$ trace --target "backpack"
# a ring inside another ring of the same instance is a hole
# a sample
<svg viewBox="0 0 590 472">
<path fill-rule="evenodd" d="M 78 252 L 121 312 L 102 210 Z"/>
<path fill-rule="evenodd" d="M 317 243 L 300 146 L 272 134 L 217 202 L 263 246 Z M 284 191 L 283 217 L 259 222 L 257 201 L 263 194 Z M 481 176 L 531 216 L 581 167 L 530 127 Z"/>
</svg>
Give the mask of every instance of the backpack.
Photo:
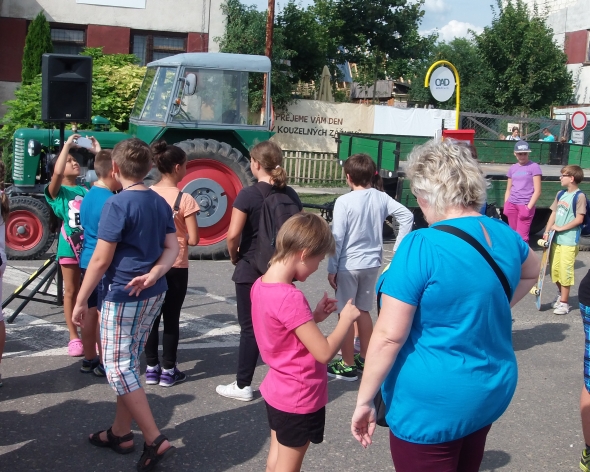
<svg viewBox="0 0 590 472">
<path fill-rule="evenodd" d="M 581 235 L 584 236 L 590 235 L 590 203 L 587 196 L 582 191 L 578 190 L 574 196 L 572 204 L 574 217 L 576 217 L 576 212 L 578 196 L 581 192 L 586 198 L 586 213 L 582 222 L 580 226 L 581 228 Z M 561 190 L 557 195 L 557 201 L 559 201 L 564 194 L 565 194 L 566 190 Z"/>
<path fill-rule="evenodd" d="M 268 269 L 268 265 L 276 249 L 276 236 L 281 226 L 292 216 L 300 212 L 298 204 L 291 199 L 284 189 L 279 189 L 273 186 L 268 193 L 264 193 L 260 186 L 256 186 L 264 198 L 260 213 L 258 232 L 254 261 L 254 265 L 261 274 L 265 274 Z"/>
</svg>

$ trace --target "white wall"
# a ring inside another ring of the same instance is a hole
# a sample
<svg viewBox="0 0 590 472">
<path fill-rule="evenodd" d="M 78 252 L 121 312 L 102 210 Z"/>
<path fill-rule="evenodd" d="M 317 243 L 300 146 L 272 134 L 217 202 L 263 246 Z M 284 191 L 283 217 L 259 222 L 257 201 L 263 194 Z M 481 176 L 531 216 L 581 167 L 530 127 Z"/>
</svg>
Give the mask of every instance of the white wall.
<svg viewBox="0 0 590 472">
<path fill-rule="evenodd" d="M 590 29 L 590 0 L 568 0 L 567 8 L 562 8 L 558 10 L 555 10 L 547 16 L 546 20 L 547 24 L 551 27 L 556 35 L 579 30 Z M 561 0 L 552 0 L 556 2 Z"/>
<path fill-rule="evenodd" d="M 4 104 L 7 100 L 11 100 L 15 98 L 14 93 L 16 89 L 21 83 L 10 82 L 6 82 L 0 81 L 0 117 L 4 116 L 7 110 L 7 108 Z"/>
<path fill-rule="evenodd" d="M 551 13 L 547 16 L 546 21 L 547 25 L 553 29 L 555 42 L 563 49 L 565 46 L 565 37 L 566 33 L 584 30 L 590 30 L 590 0 L 546 0 L 552 5 L 550 9 Z M 580 63 L 578 64 L 569 64 L 567 69 L 571 72 L 574 83 L 574 89 L 575 103 L 582 104 L 590 103 L 590 67 Z"/>
<path fill-rule="evenodd" d="M 145 9 L 78 4 L 75 0 L 3 0 L 0 6 L 0 16 L 18 18 L 33 19 L 40 11 L 44 11 L 49 21 L 64 23 L 106 25 L 158 31 L 187 32 L 200 32 L 209 33 L 213 36 L 219 36 L 223 31 L 223 16 L 220 10 L 221 0 L 147 0 Z"/>
<path fill-rule="evenodd" d="M 522 0 L 528 7 L 531 12 L 534 8 L 536 6 L 540 14 L 553 13 L 574 4 L 578 0 Z M 505 3 L 508 1 L 506 0 L 503 2 Z"/>
</svg>

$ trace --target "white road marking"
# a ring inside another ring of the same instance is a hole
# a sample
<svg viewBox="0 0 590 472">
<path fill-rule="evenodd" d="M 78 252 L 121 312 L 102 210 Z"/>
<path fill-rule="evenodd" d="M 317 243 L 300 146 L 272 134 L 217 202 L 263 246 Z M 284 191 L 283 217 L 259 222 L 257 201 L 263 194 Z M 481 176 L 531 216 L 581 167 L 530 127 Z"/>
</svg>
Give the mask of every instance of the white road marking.
<svg viewBox="0 0 590 472">
<path fill-rule="evenodd" d="M 28 268 L 31 272 L 29 273 L 19 269 L 23 266 L 7 266 L 2 279 L 3 283 L 19 287 L 27 281 L 32 273 L 37 269 L 29 266 Z M 55 279 L 51 284 L 47 292 L 52 295 L 56 295 L 57 291 Z M 25 293 L 28 293 L 28 289 L 34 287 L 41 279 L 45 275 L 45 271 L 41 276 L 34 281 L 25 289 Z M 8 295 L 7 291 L 5 291 L 4 296 Z"/>
<path fill-rule="evenodd" d="M 11 352 L 5 352 L 4 357 L 35 357 L 59 355 L 68 355 L 67 346 L 69 339 L 69 334 L 65 324 L 53 323 L 25 313 L 21 312 L 12 324 L 6 323 L 7 341 L 14 340 L 24 345 L 30 349 Z M 222 322 L 203 316 L 181 312 L 180 323 L 182 337 L 179 346 L 180 350 L 222 348 L 232 348 L 238 346 L 240 329 L 236 321 Z M 3 311 L 7 319 L 14 311 L 8 308 Z M 221 338 L 225 341 L 211 340 L 214 338 Z"/>
<path fill-rule="evenodd" d="M 48 321 L 38 317 L 21 312 L 12 324 L 6 323 L 7 341 L 15 340 L 21 345 L 18 351 L 4 352 L 4 357 L 33 357 L 57 355 L 67 355 L 67 344 L 69 340 L 68 330 L 64 322 L 56 323 Z M 210 317 L 181 312 L 180 322 L 181 328 L 181 337 L 179 349 L 184 350 L 193 349 L 232 348 L 238 346 L 240 329 L 235 319 L 227 322 L 218 321 Z M 23 265 L 8 265 L 3 276 L 3 284 L 17 287 L 22 285 L 38 267 Z M 209 298 L 233 307 L 237 305 L 235 300 L 197 289 L 188 288 L 187 292 L 192 295 Z M 56 296 L 56 284 L 54 279 L 47 292 Z M 8 308 L 3 311 L 6 319 L 15 311 Z M 35 285 L 38 281 L 34 281 L 31 285 Z M 7 289 L 4 295 L 8 295 Z M 25 289 L 24 294 L 29 292 Z"/>
<path fill-rule="evenodd" d="M 219 301 L 229 304 L 233 306 L 237 306 L 237 305 L 236 301 L 226 297 L 220 296 L 203 291 L 190 288 L 188 288 L 186 293 L 190 293 L 196 295 L 205 296 L 213 299 Z"/>
</svg>

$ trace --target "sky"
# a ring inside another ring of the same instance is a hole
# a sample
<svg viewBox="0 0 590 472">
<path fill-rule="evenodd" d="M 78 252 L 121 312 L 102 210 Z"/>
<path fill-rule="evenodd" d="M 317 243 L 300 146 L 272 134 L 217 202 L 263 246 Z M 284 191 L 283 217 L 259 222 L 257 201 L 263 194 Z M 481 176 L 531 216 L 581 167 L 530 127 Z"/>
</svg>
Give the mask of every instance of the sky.
<svg viewBox="0 0 590 472">
<path fill-rule="evenodd" d="M 470 28 L 477 33 L 481 32 L 485 26 L 490 26 L 492 19 L 491 5 L 496 4 L 496 0 L 426 0 L 424 5 L 425 15 L 419 31 L 424 34 L 438 30 L 440 40 L 449 41 L 457 37 L 466 37 Z M 269 0 L 240 0 L 247 5 L 254 5 L 260 10 L 266 10 Z M 300 0 L 300 4 L 305 7 L 312 4 L 314 0 Z M 277 11 L 281 5 L 287 3 L 287 0 L 277 0 L 276 5 Z"/>
</svg>

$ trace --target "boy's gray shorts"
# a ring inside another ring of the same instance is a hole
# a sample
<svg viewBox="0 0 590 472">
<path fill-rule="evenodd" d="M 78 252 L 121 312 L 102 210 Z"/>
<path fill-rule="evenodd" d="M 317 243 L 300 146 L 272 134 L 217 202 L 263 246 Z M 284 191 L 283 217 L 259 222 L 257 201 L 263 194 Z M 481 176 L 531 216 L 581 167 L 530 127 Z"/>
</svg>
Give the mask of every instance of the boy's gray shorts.
<svg viewBox="0 0 590 472">
<path fill-rule="evenodd" d="M 336 280 L 337 284 L 336 298 L 338 302 L 338 312 L 342 311 L 349 299 L 353 299 L 353 303 L 359 310 L 368 312 L 372 310 L 376 297 L 375 287 L 379 275 L 380 267 L 366 269 L 338 271 Z"/>
</svg>

